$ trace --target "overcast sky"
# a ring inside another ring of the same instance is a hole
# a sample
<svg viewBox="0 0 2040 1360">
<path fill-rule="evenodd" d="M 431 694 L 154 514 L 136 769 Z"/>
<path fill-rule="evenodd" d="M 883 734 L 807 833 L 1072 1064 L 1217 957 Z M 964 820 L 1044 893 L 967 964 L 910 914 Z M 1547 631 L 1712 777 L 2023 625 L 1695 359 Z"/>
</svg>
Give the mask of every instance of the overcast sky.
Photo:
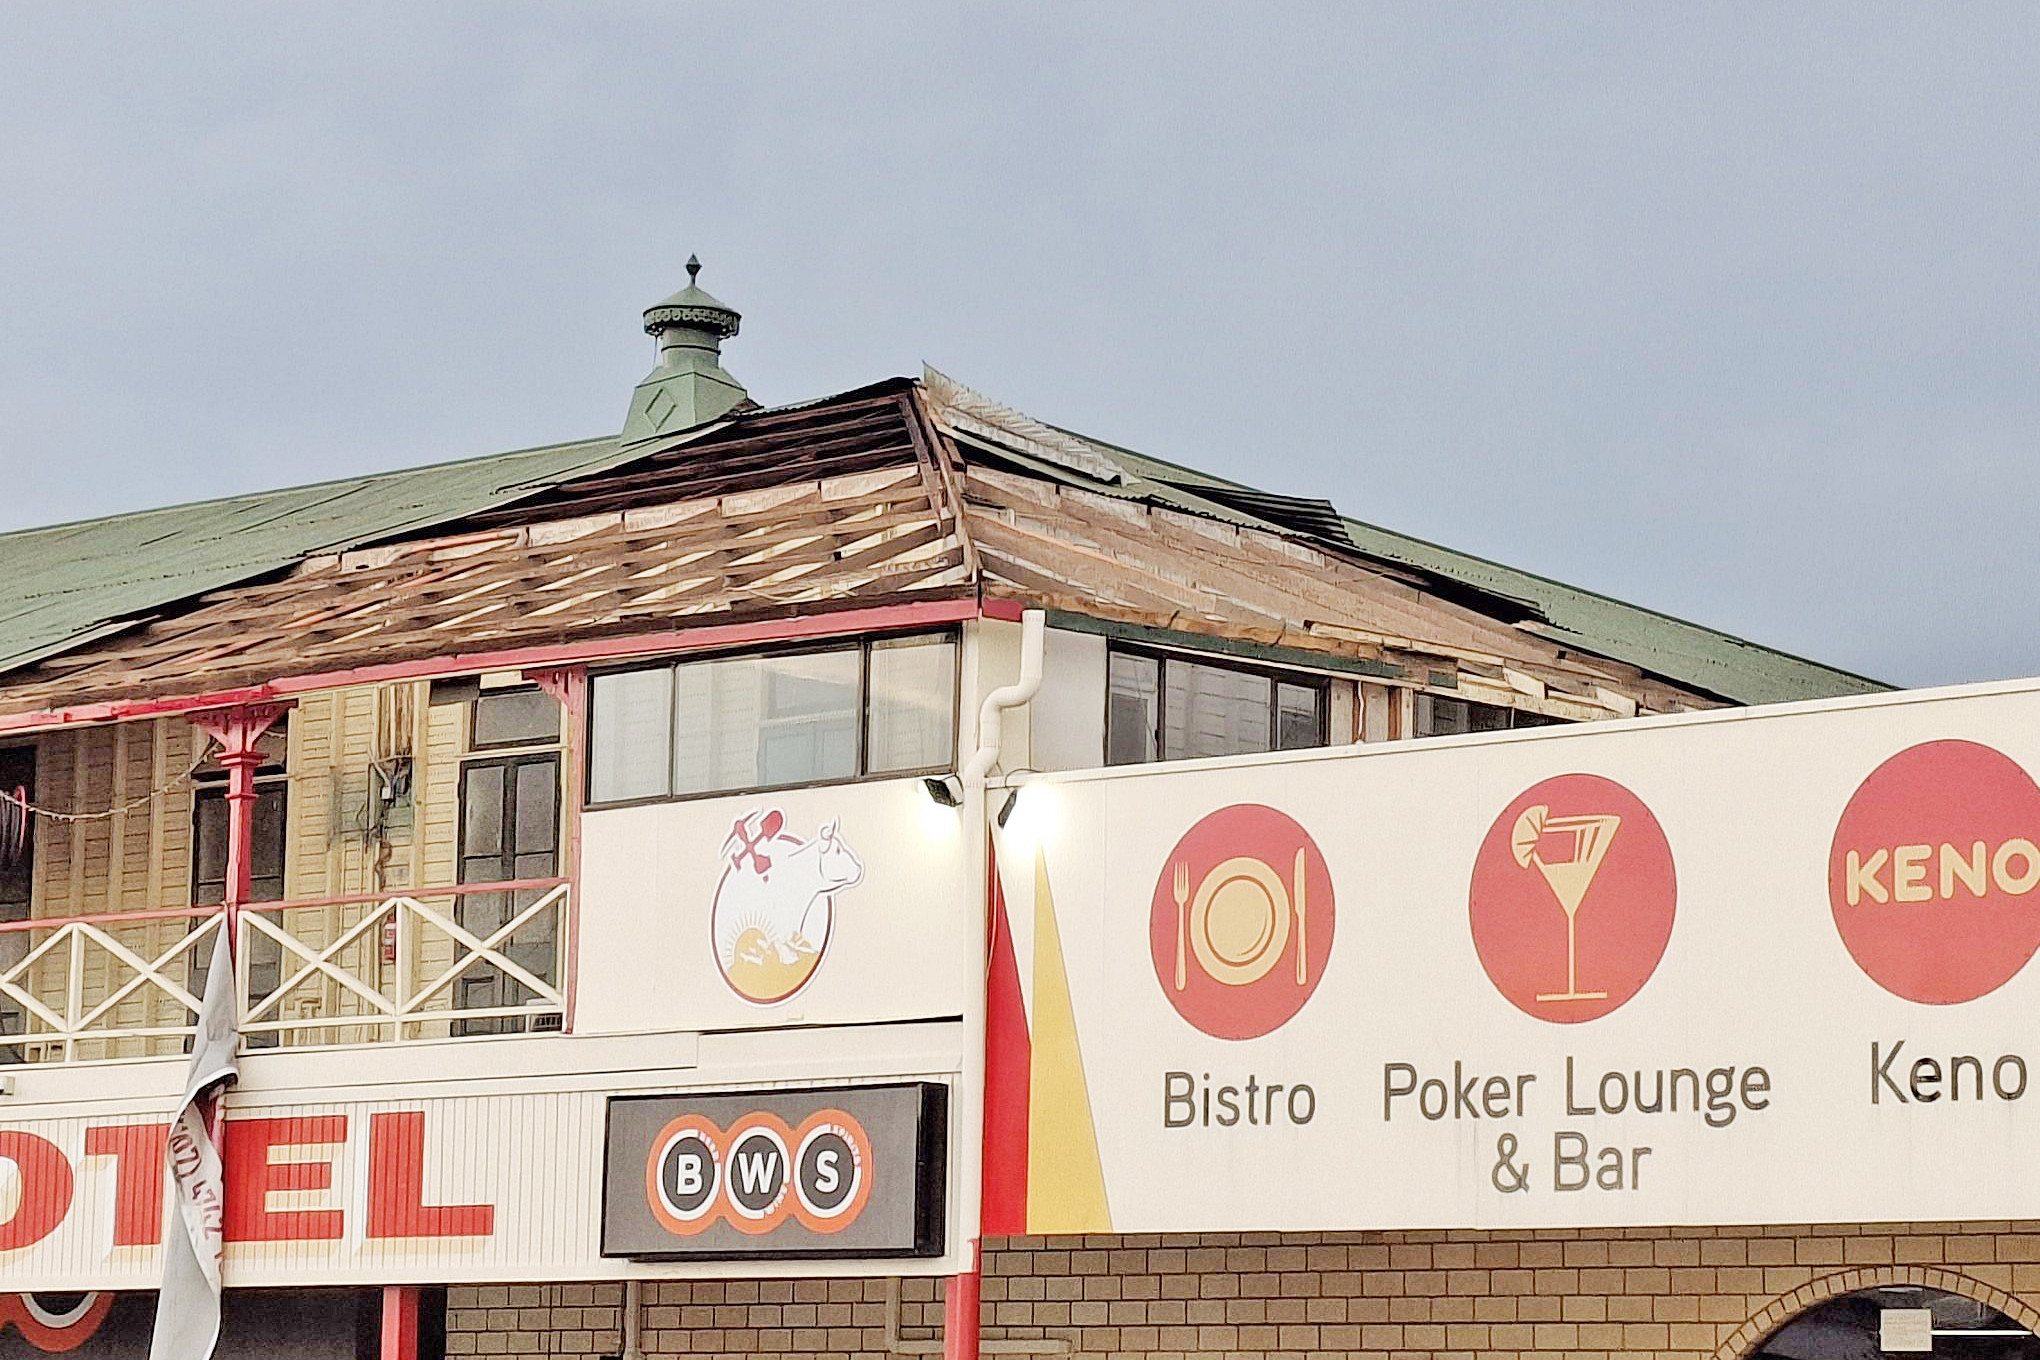
<svg viewBox="0 0 2040 1360">
<path fill-rule="evenodd" d="M 1267 488 L 1329 497 L 1347 513 L 1890 680 L 1915 685 L 2040 673 L 2040 15 L 2031 5 L 1864 7 L 1043 4 L 100 4 L 0 3 L 0 529 L 614 432 L 652 353 L 638 314 L 704 259 L 702 283 L 745 314 L 725 362 L 762 403 L 791 402 L 932 364 L 1038 417 Z"/>
</svg>

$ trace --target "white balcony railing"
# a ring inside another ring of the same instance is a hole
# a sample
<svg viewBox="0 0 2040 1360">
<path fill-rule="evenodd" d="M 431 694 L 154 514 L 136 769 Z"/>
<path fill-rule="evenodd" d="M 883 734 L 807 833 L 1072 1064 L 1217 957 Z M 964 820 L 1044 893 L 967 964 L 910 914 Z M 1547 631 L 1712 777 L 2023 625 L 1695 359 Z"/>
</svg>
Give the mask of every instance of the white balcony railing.
<svg viewBox="0 0 2040 1360">
<path fill-rule="evenodd" d="M 238 914 L 236 990 L 241 1030 L 249 1047 L 333 1045 L 558 1029 L 563 1015 L 569 884 L 550 878 L 245 905 Z M 89 1061 L 183 1052 L 191 1033 L 215 936 L 227 923 L 222 907 L 198 907 L 0 923 L 0 1063 Z"/>
</svg>

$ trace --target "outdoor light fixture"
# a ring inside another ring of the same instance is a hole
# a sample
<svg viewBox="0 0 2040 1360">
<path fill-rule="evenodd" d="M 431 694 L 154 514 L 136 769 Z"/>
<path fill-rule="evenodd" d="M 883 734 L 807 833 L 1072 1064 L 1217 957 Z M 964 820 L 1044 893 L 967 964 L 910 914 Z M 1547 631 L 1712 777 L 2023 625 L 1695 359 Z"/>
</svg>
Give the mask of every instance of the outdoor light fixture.
<svg viewBox="0 0 2040 1360">
<path fill-rule="evenodd" d="M 1004 829 L 1018 802 L 1020 794 L 1020 787 L 1016 785 L 1010 789 L 995 817 L 996 826 L 1000 829 Z"/>
<path fill-rule="evenodd" d="M 955 774 L 924 778 L 923 783 L 931 799 L 940 806 L 953 808 L 962 806 L 964 792 L 962 782 Z"/>
</svg>

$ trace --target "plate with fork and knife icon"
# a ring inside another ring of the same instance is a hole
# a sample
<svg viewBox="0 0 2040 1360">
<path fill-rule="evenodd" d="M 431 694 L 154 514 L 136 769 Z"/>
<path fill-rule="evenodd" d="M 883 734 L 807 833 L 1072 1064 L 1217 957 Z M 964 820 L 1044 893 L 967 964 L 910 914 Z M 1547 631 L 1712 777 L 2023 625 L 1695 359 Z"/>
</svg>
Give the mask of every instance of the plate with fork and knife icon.
<svg viewBox="0 0 2040 1360">
<path fill-rule="evenodd" d="M 1330 876 L 1316 844 L 1296 821 L 1271 807 L 1241 804 L 1210 813 L 1184 834 L 1165 864 L 1156 892 L 1150 932 L 1158 975 L 1173 1007 L 1194 1025 L 1220 1038 L 1255 1037 L 1288 1020 L 1314 989 L 1329 953 L 1333 916 Z"/>
</svg>

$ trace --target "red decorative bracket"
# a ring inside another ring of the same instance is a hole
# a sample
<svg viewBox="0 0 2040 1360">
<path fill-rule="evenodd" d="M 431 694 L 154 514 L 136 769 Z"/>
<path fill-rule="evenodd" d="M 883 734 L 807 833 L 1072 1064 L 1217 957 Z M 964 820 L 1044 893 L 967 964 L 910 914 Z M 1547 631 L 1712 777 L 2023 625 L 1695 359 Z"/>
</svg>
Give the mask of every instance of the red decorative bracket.
<svg viewBox="0 0 2040 1360">
<path fill-rule="evenodd" d="M 555 699 L 568 714 L 579 713 L 587 682 L 587 670 L 582 665 L 528 669 L 523 672 L 524 678 Z"/>
</svg>

